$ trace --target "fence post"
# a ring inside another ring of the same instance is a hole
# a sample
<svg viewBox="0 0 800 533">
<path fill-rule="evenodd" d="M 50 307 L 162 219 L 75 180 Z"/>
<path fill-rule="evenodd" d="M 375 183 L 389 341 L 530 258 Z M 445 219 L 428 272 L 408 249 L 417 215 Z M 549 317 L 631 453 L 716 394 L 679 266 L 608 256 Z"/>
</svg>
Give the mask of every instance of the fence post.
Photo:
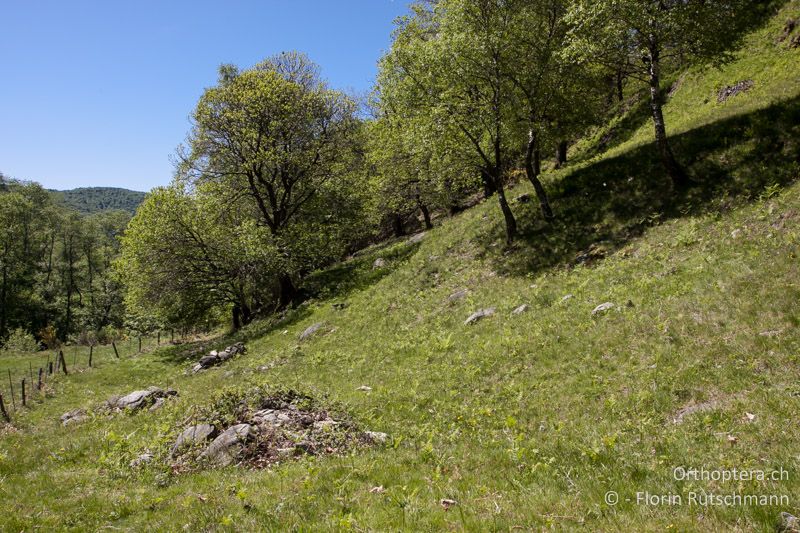
<svg viewBox="0 0 800 533">
<path fill-rule="evenodd" d="M 24 408 L 26 405 L 26 378 L 23 378 L 21 382 L 22 405 Z"/>
<path fill-rule="evenodd" d="M 41 391 L 43 382 L 43 376 L 44 372 L 43 368 L 40 367 L 38 373 L 38 380 L 37 389 Z"/>
<path fill-rule="evenodd" d="M 141 353 L 142 351 L 142 339 L 140 335 L 138 338 L 138 352 Z"/>
<path fill-rule="evenodd" d="M 160 331 L 161 330 L 157 331 L 157 345 L 161 346 L 160 345 Z"/>
<path fill-rule="evenodd" d="M 15 411 L 16 409 L 12 379 L 11 374 L 10 368 L 8 371 L 8 375 L 10 391 L 11 398 L 12 402 L 12 406 Z"/>
<path fill-rule="evenodd" d="M 6 409 L 3 399 L 2 393 L 0 393 L 0 415 L 1 413 L 3 417 L 9 424 L 11 423 L 11 419 Z"/>
<path fill-rule="evenodd" d="M 69 375 L 68 374 L 66 363 L 64 358 L 63 351 L 59 350 L 59 357 L 61 362 L 61 366 L 65 375 Z"/>
<path fill-rule="evenodd" d="M 112 345 L 116 358 L 119 359 L 120 357 L 116 346 L 114 341 L 112 341 Z"/>
<path fill-rule="evenodd" d="M 90 347 L 88 364 L 90 368 L 92 367 L 93 355 L 93 345 L 90 344 L 89 349 Z"/>
<path fill-rule="evenodd" d="M 48 361 L 48 375 L 52 375 L 53 373 L 53 363 L 52 361 Z"/>
</svg>

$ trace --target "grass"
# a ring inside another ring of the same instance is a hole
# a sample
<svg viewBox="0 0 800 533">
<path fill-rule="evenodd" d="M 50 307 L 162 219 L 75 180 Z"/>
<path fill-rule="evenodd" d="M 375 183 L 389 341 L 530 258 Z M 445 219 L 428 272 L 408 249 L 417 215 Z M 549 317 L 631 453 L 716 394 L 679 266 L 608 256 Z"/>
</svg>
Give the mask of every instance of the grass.
<svg viewBox="0 0 800 533">
<path fill-rule="evenodd" d="M 800 513 L 800 442 L 797 428 L 800 367 L 800 186 L 797 182 L 798 52 L 783 49 L 770 37 L 799 3 L 791 1 L 771 24 L 753 35 L 737 60 L 718 71 L 689 73 L 665 110 L 680 155 L 699 185 L 673 197 L 650 148 L 648 123 L 600 157 L 589 156 L 547 177 L 561 221 L 548 229 L 539 222 L 533 206 L 515 205 L 525 237 L 513 248 L 503 246 L 502 220 L 493 200 L 443 222 L 416 245 L 399 241 L 376 247 L 333 269 L 315 274 L 308 284 L 316 299 L 281 318 L 255 323 L 236 336 L 247 341 L 248 354 L 196 376 L 184 373 L 199 351 L 231 343 L 226 337 L 120 359 L 54 382 L 52 396 L 15 417 L 15 428 L 0 433 L 0 529 L 5 530 L 314 530 L 522 530 L 772 531 L 780 512 Z M 176 474 L 160 463 L 136 471 L 127 464 L 145 449 L 165 450 L 188 417 L 218 401 L 223 390 L 245 390 L 260 385 L 295 389 L 340 405 L 363 427 L 391 434 L 391 444 L 338 457 L 300 458 L 266 470 L 232 468 Z M 149 385 L 176 387 L 181 396 L 160 410 L 135 415 L 97 416 L 82 424 L 63 428 L 57 422 L 62 412 Z M 787 480 L 726 482 L 675 480 L 674 468 L 787 470 Z M 786 495 L 789 505 L 689 506 L 689 491 Z M 718 85 L 753 78 L 757 88 L 724 104 L 697 104 Z M 681 506 L 637 506 L 636 492 L 684 495 Z M 462 323 L 474 310 L 495 306 L 497 314 L 468 327 Z M 575 256 L 598 242 L 604 258 L 578 265 Z M 328 325 L 324 333 L 299 343 L 298 334 L 317 321 Z M 621 501 L 612 507 L 603 501 L 608 490 L 618 492 Z M 594 317 L 591 310 L 608 300 L 617 306 Z M 675 423 L 682 409 L 699 405 L 703 408 Z M 372 270 L 376 257 L 388 259 L 385 269 Z M 459 288 L 469 291 L 463 300 L 448 300 Z M 522 302 L 531 306 L 526 314 L 510 314 Z M 446 510 L 442 498 L 459 502 Z"/>
</svg>

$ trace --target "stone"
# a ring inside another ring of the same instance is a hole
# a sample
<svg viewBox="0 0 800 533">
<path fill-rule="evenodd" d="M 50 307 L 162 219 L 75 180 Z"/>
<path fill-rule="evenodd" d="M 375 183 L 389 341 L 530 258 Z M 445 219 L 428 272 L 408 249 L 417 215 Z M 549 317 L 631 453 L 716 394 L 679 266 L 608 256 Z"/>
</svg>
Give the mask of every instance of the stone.
<svg viewBox="0 0 800 533">
<path fill-rule="evenodd" d="M 571 294 L 567 294 L 561 298 L 561 302 L 565 302 L 573 298 L 574 296 Z"/>
<path fill-rule="evenodd" d="M 249 424 L 238 424 L 228 428 L 222 433 L 200 454 L 199 459 L 208 461 L 212 464 L 218 466 L 227 466 L 234 462 L 239 456 L 243 449 L 243 444 L 255 435 L 255 429 Z"/>
<path fill-rule="evenodd" d="M 448 302 L 452 303 L 463 299 L 467 296 L 468 292 L 466 289 L 461 289 L 457 291 L 456 291 L 448 296 Z"/>
<path fill-rule="evenodd" d="M 528 304 L 523 304 L 513 310 L 512 313 L 513 315 L 517 315 L 525 313 L 529 308 Z"/>
<path fill-rule="evenodd" d="M 800 533 L 800 519 L 791 514 L 787 512 L 780 512 L 780 518 L 778 527 L 778 531 L 784 533 Z"/>
<path fill-rule="evenodd" d="M 753 80 L 748 79 L 739 82 L 731 86 L 726 86 L 718 92 L 717 99 L 718 103 L 724 102 L 730 98 L 742 93 L 746 92 L 753 88 L 755 84 Z"/>
<path fill-rule="evenodd" d="M 468 317 L 464 323 L 466 325 L 475 323 L 484 318 L 491 316 L 495 314 L 495 308 L 493 307 L 491 308 L 481 309 L 475 312 Z"/>
<path fill-rule="evenodd" d="M 593 316 L 604 313 L 610 310 L 616 306 L 611 302 L 606 302 L 601 304 L 594 308 L 591 314 Z"/>
<path fill-rule="evenodd" d="M 220 351 L 212 350 L 209 354 L 201 358 L 192 368 L 192 373 L 196 373 L 200 371 L 222 363 L 241 353 L 246 353 L 246 348 L 243 342 L 238 342 Z"/>
<path fill-rule="evenodd" d="M 310 326 L 300 334 L 299 339 L 300 341 L 306 340 L 316 334 L 325 324 L 320 322 L 321 323 L 316 323 Z"/>
<path fill-rule="evenodd" d="M 171 389 L 165 390 L 152 386 L 145 390 L 140 390 L 132 392 L 125 396 L 121 397 L 113 396 L 106 403 L 111 409 L 124 410 L 136 410 L 153 405 L 160 398 L 164 398 L 177 395 L 177 391 Z"/>
<path fill-rule="evenodd" d="M 422 241 L 424 238 L 426 234 L 425 232 L 421 232 L 414 235 L 409 238 L 407 242 L 410 244 L 416 244 Z"/>
<path fill-rule="evenodd" d="M 213 437 L 216 432 L 215 426 L 205 423 L 204 423 L 186 428 L 177 438 L 172 448 L 172 452 L 173 456 L 179 450 L 184 447 L 204 442 Z"/>
<path fill-rule="evenodd" d="M 88 419 L 87 411 L 83 409 L 75 409 L 63 414 L 60 418 L 60 420 L 63 426 L 66 426 L 74 423 L 78 423 Z"/>
<path fill-rule="evenodd" d="M 149 463 L 153 460 L 154 457 L 152 453 L 146 452 L 137 457 L 136 459 L 132 460 L 129 464 L 131 468 L 137 468 Z"/>
<path fill-rule="evenodd" d="M 159 409 L 163 406 L 165 402 L 165 398 L 163 397 L 158 397 L 153 404 L 149 407 L 148 411 L 155 411 Z"/>
<path fill-rule="evenodd" d="M 384 268 L 386 265 L 386 260 L 382 258 L 377 258 L 373 263 L 373 267 L 372 265 L 373 270 Z"/>
<path fill-rule="evenodd" d="M 363 385 L 357 388 L 358 391 L 367 392 L 371 392 L 373 388 L 366 385 Z"/>
<path fill-rule="evenodd" d="M 366 431 L 364 434 L 367 439 L 376 444 L 385 444 L 388 442 L 389 436 L 388 434 L 382 432 Z"/>
<path fill-rule="evenodd" d="M 327 431 L 331 430 L 334 426 L 338 425 L 338 422 L 329 418 L 324 420 L 316 422 L 313 425 L 314 429 L 319 430 Z"/>
</svg>

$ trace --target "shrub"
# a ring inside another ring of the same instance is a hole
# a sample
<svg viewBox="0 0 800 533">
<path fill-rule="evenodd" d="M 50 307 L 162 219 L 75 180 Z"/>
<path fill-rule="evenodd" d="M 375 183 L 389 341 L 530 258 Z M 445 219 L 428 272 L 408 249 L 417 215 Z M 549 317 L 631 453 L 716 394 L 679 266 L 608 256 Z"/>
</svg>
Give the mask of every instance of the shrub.
<svg viewBox="0 0 800 533">
<path fill-rule="evenodd" d="M 8 351 L 31 352 L 40 350 L 40 345 L 33 335 L 21 328 L 14 329 L 3 346 L 3 350 Z"/>
<path fill-rule="evenodd" d="M 60 347 L 61 343 L 58 338 L 56 328 L 52 325 L 48 325 L 41 329 L 38 334 L 45 346 L 49 349 L 56 349 Z"/>
</svg>

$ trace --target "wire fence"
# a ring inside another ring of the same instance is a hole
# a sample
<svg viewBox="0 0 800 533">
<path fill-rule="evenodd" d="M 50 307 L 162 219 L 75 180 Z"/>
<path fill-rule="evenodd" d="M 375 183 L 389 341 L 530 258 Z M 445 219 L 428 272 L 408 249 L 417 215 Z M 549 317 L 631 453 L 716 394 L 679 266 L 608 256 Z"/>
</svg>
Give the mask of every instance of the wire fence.
<svg viewBox="0 0 800 533">
<path fill-rule="evenodd" d="M 172 333 L 164 336 L 159 332 L 154 336 L 131 337 L 125 340 L 118 340 L 106 345 L 65 345 L 58 349 L 23 355 L 19 354 L 0 355 L 0 423 L 5 422 L 11 423 L 14 417 L 19 411 L 31 407 L 33 403 L 45 398 L 51 384 L 104 365 L 117 363 L 122 359 L 149 352 L 175 339 Z"/>
</svg>

